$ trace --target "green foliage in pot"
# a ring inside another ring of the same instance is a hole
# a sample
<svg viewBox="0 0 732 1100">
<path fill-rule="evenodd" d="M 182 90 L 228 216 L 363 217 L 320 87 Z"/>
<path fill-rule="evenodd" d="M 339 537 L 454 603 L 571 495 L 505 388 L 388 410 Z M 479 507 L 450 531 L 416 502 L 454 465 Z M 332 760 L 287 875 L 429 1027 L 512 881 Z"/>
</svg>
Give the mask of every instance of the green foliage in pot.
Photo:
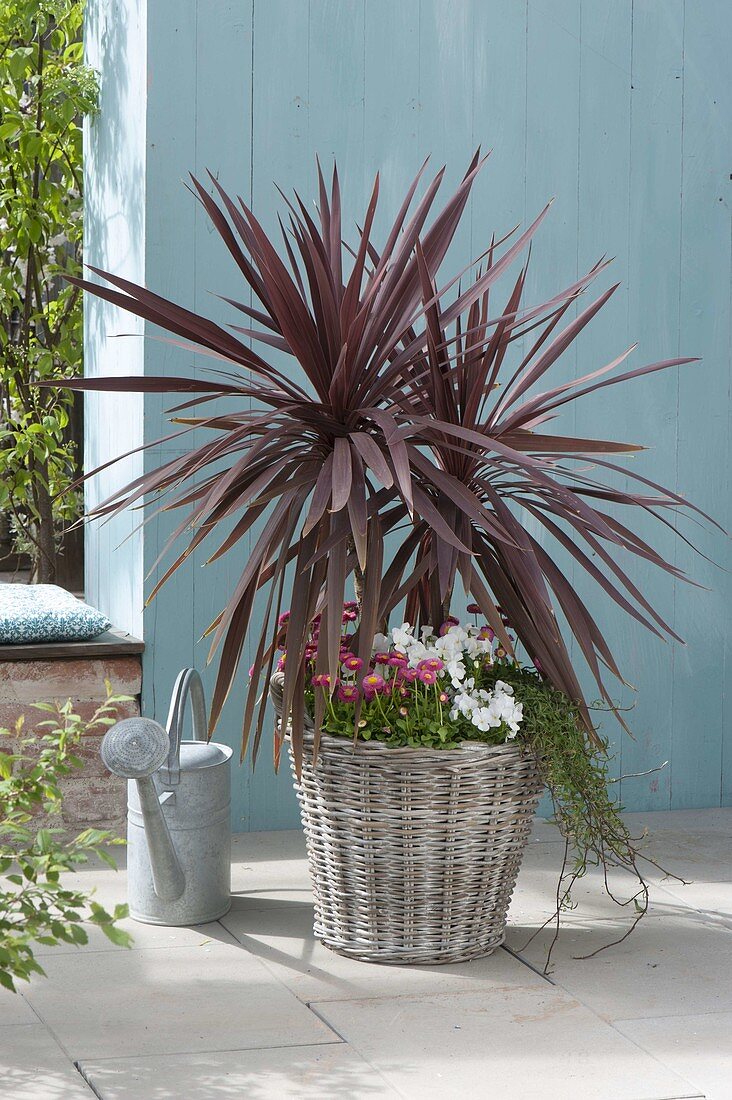
<svg viewBox="0 0 732 1100">
<path fill-rule="evenodd" d="M 63 807 L 62 780 L 83 764 L 74 752 L 82 735 L 113 725 L 116 706 L 128 697 L 113 695 L 108 684 L 108 698 L 88 722 L 82 720 L 68 700 L 64 705 L 39 703 L 36 708 L 52 716 L 38 725 L 41 735 L 25 736 L 21 718 L 13 731 L 0 730 L 0 958 L 0 985 L 15 992 L 17 979 L 29 980 L 33 973 L 45 973 L 34 955 L 34 945 L 86 944 L 89 938 L 84 925 L 97 925 L 114 944 L 129 946 L 132 938 L 116 924 L 127 915 L 127 905 L 117 905 L 111 914 L 73 881 L 70 875 L 95 855 L 114 869 L 115 863 L 106 847 L 125 843 L 106 830 L 88 829 L 73 837 L 52 823 Z M 48 823 L 39 828 L 35 827 L 39 815 L 46 815 Z"/>
<path fill-rule="evenodd" d="M 265 720 L 265 684 L 284 645 L 283 714 L 290 723 L 296 767 L 301 767 L 308 681 L 313 674 L 331 689 L 313 695 L 315 747 L 339 678 L 343 607 L 352 575 L 360 618 L 350 649 L 364 667 L 372 658 L 374 638 L 399 610 L 416 632 L 446 622 L 457 583 L 473 601 L 509 659 L 517 652 L 503 619 L 510 621 L 521 650 L 564 704 L 564 719 L 553 726 L 554 766 L 579 752 L 595 783 L 603 747 L 569 652 L 573 641 L 605 707 L 622 719 L 604 677 L 623 675 L 594 616 L 562 564 L 566 556 L 636 622 L 660 637 L 678 638 L 619 562 L 639 559 L 681 580 L 680 569 L 633 531 L 633 515 L 656 518 L 660 532 L 676 530 L 682 514 L 698 511 L 680 496 L 617 461 L 643 448 L 632 442 L 564 435 L 552 426 L 561 411 L 603 388 L 692 361 L 678 358 L 620 371 L 632 347 L 574 379 L 553 384 L 546 376 L 615 292 L 615 285 L 584 301 L 607 264 L 601 261 L 539 306 L 523 302 L 531 243 L 549 207 L 522 233 L 484 239 L 482 252 L 466 271 L 441 271 L 484 159 L 477 152 L 456 192 L 436 208 L 443 169 L 417 194 L 426 166 L 417 175 L 383 240 L 375 239 L 379 176 L 351 243 L 343 240 L 341 191 L 336 170 L 329 188 L 319 169 L 316 214 L 297 196 L 285 203 L 281 242 L 274 242 L 246 203 L 227 194 L 216 179 L 193 180 L 194 191 L 241 273 L 244 292 L 226 298 L 243 322 L 225 327 L 111 273 L 94 269 L 101 282 L 74 280 L 76 285 L 169 331 L 173 345 L 208 356 L 212 364 L 194 377 L 115 377 L 72 381 L 72 388 L 173 394 L 174 456 L 117 491 L 94 512 L 106 517 L 146 500 L 183 513 L 173 538 L 188 538 L 160 585 L 202 544 L 211 545 L 211 562 L 226 554 L 242 559 L 239 579 L 207 632 L 220 655 L 211 719 L 214 727 L 235 677 L 247 633 L 255 627 L 253 676 L 244 714 L 244 743 L 256 757 Z M 590 820 L 589 847 L 601 852 L 600 832 L 618 820 L 608 800 Z M 505 299 L 494 301 L 501 279 L 519 263 Z M 594 797 L 599 788 L 578 786 L 576 801 Z M 354 705 L 354 730 L 367 703 L 359 698 Z M 187 434 L 195 430 L 204 439 L 185 450 Z M 281 624 L 283 600 L 291 589 L 291 611 Z M 573 832 L 569 840 L 587 854 L 586 839 Z M 563 772 L 569 788 L 582 769 Z M 317 615 L 321 617 L 315 645 L 310 632 Z M 264 615 L 256 596 L 266 593 Z"/>
<path fill-rule="evenodd" d="M 69 424 L 71 401 L 68 391 L 52 388 L 40 390 L 33 383 L 79 373 L 82 353 L 82 301 L 78 290 L 63 279 L 80 271 L 82 240 L 82 117 L 97 108 L 97 84 L 94 74 L 82 62 L 83 3 L 78 0 L 0 0 L 0 325 L 0 509 L 9 514 L 18 550 L 31 552 L 35 580 L 54 581 L 59 527 L 76 517 L 79 500 L 73 492 L 60 496 L 77 474 L 74 442 Z"/>
</svg>

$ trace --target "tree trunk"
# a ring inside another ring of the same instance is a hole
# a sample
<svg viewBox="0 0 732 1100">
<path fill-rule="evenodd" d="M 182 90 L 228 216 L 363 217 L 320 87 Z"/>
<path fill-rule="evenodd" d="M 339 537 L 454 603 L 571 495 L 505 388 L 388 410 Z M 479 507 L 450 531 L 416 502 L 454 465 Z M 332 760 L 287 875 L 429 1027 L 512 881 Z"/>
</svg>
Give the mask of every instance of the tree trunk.
<svg viewBox="0 0 732 1100">
<path fill-rule="evenodd" d="M 32 466 L 34 499 L 38 518 L 34 535 L 34 557 L 32 579 L 35 583 L 54 583 L 56 579 L 56 549 L 53 510 L 51 497 L 48 487 L 48 471 L 44 464 L 33 461 Z"/>
</svg>

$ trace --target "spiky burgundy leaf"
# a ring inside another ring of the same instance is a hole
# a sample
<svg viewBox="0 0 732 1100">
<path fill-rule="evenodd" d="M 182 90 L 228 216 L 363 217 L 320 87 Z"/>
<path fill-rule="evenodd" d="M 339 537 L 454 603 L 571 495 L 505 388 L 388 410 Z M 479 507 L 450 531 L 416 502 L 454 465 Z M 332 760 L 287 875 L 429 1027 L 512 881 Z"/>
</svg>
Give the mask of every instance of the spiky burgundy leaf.
<svg viewBox="0 0 732 1100">
<path fill-rule="evenodd" d="M 94 511 L 108 517 L 147 498 L 183 513 L 169 546 L 188 531 L 188 540 L 158 581 L 153 594 L 202 543 L 211 547 L 209 561 L 234 552 L 249 531 L 254 544 L 229 600 L 206 630 L 220 659 L 211 712 L 214 726 L 237 672 L 259 589 L 268 588 L 265 612 L 254 647 L 256 668 L 271 673 L 280 629 L 276 624 L 291 577 L 292 591 L 283 692 L 284 711 L 291 716 L 296 767 L 301 767 L 305 648 L 314 614 L 322 614 L 315 667 L 336 680 L 341 614 L 349 574 L 358 571 L 364 599 L 356 646 L 363 660 L 369 658 L 374 634 L 402 600 L 418 625 L 443 621 L 458 577 L 508 650 L 512 646 L 497 607 L 509 616 L 519 640 L 555 686 L 577 701 L 592 737 L 590 717 L 557 620 L 561 610 L 603 698 L 610 702 L 602 671 L 621 674 L 599 626 L 546 545 L 535 537 L 536 526 L 632 618 L 659 635 L 677 637 L 616 560 L 619 548 L 679 578 L 682 573 L 606 508 L 639 510 L 670 526 L 669 514 L 692 508 L 682 497 L 600 456 L 638 451 L 636 444 L 564 435 L 545 427 L 564 405 L 609 386 L 691 361 L 678 358 L 613 374 L 628 352 L 577 379 L 536 392 L 536 387 L 613 294 L 613 286 L 572 317 L 569 311 L 606 266 L 605 260 L 542 305 L 523 304 L 531 243 L 549 207 L 513 242 L 491 236 L 466 282 L 462 272 L 445 279 L 440 271 L 484 159 L 477 151 L 455 193 L 434 213 L 444 171 L 437 172 L 411 210 L 427 162 L 416 175 L 379 250 L 374 237 L 380 185 L 377 175 L 353 248 L 342 240 L 342 198 L 336 169 L 329 186 L 318 164 L 318 212 L 294 195 L 279 223 L 283 243 L 278 248 L 245 202 L 230 197 L 213 175 L 206 184 L 192 177 L 192 189 L 244 278 L 244 293 L 224 299 L 248 319 L 246 324 L 223 327 L 125 279 L 92 268 L 103 283 L 76 280 L 77 285 L 169 332 L 169 343 L 207 355 L 217 365 L 202 378 L 92 378 L 63 381 L 68 388 L 189 394 L 174 409 L 177 423 L 206 433 L 206 440 L 117 490 Z M 499 277 L 523 255 L 521 267 L 500 313 L 491 304 Z M 261 677 L 255 675 L 244 710 L 243 748 L 253 723 Z M 385 564 L 385 537 L 403 527 L 402 544 Z M 259 708 L 252 750 L 256 758 L 264 721 L 264 702 Z M 618 470 L 627 475 L 630 490 L 611 481 Z M 209 418 L 201 413 L 215 399 L 226 399 Z"/>
</svg>

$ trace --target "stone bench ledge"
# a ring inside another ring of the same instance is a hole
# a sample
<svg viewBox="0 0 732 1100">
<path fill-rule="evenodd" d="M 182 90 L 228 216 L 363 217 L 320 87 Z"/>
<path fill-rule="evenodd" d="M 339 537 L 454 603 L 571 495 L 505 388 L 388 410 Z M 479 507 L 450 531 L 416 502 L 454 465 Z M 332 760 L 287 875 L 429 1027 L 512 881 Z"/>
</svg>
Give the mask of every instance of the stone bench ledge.
<svg viewBox="0 0 732 1100">
<path fill-rule="evenodd" d="M 102 658 L 112 656 L 127 656 L 141 654 L 144 650 L 145 646 L 143 641 L 123 631 L 112 628 L 89 640 L 80 641 L 8 644 L 0 645 L 0 661 L 46 660 L 96 658 Z"/>
</svg>

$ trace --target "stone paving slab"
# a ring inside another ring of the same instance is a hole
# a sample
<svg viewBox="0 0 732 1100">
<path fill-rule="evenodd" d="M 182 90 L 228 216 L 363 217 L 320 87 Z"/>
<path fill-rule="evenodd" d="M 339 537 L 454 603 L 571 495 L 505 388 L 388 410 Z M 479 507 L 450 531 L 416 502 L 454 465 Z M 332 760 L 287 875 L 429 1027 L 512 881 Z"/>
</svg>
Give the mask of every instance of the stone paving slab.
<svg viewBox="0 0 732 1100">
<path fill-rule="evenodd" d="M 349 1046 L 339 1041 L 337 1044 L 176 1056 L 165 1056 L 83 1063 L 81 1069 L 102 1100 L 253 1100 L 379 1100 L 403 1096 Z"/>
<path fill-rule="evenodd" d="M 0 1095 L 5 1100 L 93 1100 L 94 1093 L 84 1081 L 72 1063 L 43 1024 L 37 1022 L 33 1024 L 20 1024 L 0 1027 Z"/>
<path fill-rule="evenodd" d="M 647 915 L 624 942 L 602 951 L 593 958 L 581 958 L 616 940 L 628 930 L 628 921 L 601 920 L 575 924 L 563 930 L 553 952 L 553 979 L 606 1020 L 732 1011 L 732 925 L 724 920 L 711 921 L 691 909 L 685 909 L 677 915 Z M 508 931 L 507 943 L 523 957 L 537 965 L 544 962 L 549 939 L 549 931 L 538 936 L 528 948 L 523 947 L 532 929 L 513 925 Z"/>
<path fill-rule="evenodd" d="M 696 881 L 685 883 L 669 883 L 663 887 L 668 894 L 678 900 L 681 904 L 694 909 L 713 921 L 721 918 L 732 922 L 732 882 L 715 882 Z"/>
<path fill-rule="evenodd" d="M 526 851 L 509 912 L 509 923 L 522 925 L 541 916 L 546 919 L 556 913 L 556 893 L 565 851 L 564 844 L 546 842 L 530 844 Z M 572 888 L 572 898 L 577 908 L 563 912 L 562 919 L 565 927 L 598 919 L 617 918 L 622 911 L 603 888 L 604 873 L 602 869 L 590 867 L 584 877 L 577 880 Z M 680 884 L 654 875 L 648 878 L 650 911 L 664 915 L 682 912 L 689 904 Z M 615 898 L 628 904 L 626 913 L 633 909 L 632 898 L 639 893 L 639 881 L 632 875 L 616 870 L 608 873 L 607 880 Z"/>
<path fill-rule="evenodd" d="M 173 927 L 145 924 L 129 918 L 118 922 L 119 927 L 129 932 L 133 938 L 131 951 L 156 948 L 201 947 L 214 942 L 235 944 L 236 940 L 217 922 L 193 926 Z M 60 944 L 56 946 L 38 945 L 34 952 L 44 965 L 49 956 L 56 957 L 65 954 L 79 956 L 101 951 L 106 952 L 111 950 L 113 945 L 100 929 L 94 926 L 85 926 L 90 941 L 81 947 L 71 944 Z M 98 893 L 94 898 L 112 909 L 115 902 L 124 899 L 114 898 L 104 900 Z"/>
<path fill-rule="evenodd" d="M 492 955 L 466 963 L 429 966 L 377 965 L 347 958 L 330 951 L 314 938 L 312 930 L 312 906 L 294 904 L 287 908 L 251 910 L 246 902 L 236 899 L 232 909 L 221 921 L 247 950 L 266 963 L 274 975 L 306 1003 L 312 1001 L 345 999 L 478 989 L 489 999 L 495 990 L 511 986 L 533 985 L 537 989 L 548 983 L 504 950 L 497 949 Z"/>
<path fill-rule="evenodd" d="M 337 1038 L 325 1024 L 272 976 L 260 961 L 239 947 L 215 943 L 200 947 L 83 953 L 47 957 L 43 963 L 49 979 L 34 979 L 25 997 L 62 1043 L 74 1060 L 184 1053 L 333 1042 Z"/>
<path fill-rule="evenodd" d="M 38 1023 L 38 1018 L 22 995 L 22 991 L 27 988 L 27 983 L 17 980 L 16 985 L 19 991 L 17 995 L 5 989 L 0 989 L 0 1026 L 21 1024 Z"/>
<path fill-rule="evenodd" d="M 614 1021 L 614 1026 L 633 1041 L 680 1075 L 693 1080 L 702 1090 L 707 1100 L 730 1100 L 732 1093 L 732 1013 L 707 1013 L 699 1015 L 649 1018 Z"/>
<path fill-rule="evenodd" d="M 560 989 L 543 983 L 541 988 L 533 987 L 442 995 L 317 1003 L 317 1011 L 408 1100 L 461 1100 L 465 1097 L 494 1097 L 507 1100 L 654 1100 L 661 1098 L 703 1096 L 698 1088 L 659 1062 Z"/>
</svg>

